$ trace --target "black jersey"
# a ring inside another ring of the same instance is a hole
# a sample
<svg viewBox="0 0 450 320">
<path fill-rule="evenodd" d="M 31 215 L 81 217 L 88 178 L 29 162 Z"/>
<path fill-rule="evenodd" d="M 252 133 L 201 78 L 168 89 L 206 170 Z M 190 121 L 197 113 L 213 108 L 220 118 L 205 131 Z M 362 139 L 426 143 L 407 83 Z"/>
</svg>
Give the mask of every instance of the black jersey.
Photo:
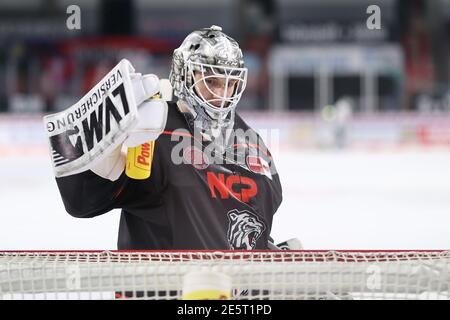
<svg viewBox="0 0 450 320">
<path fill-rule="evenodd" d="M 203 152 L 192 144 L 188 149 L 180 143 L 181 139 L 194 136 L 186 118 L 179 110 L 175 103 L 169 103 L 168 119 L 165 130 L 155 142 L 154 151 L 151 167 L 151 176 L 145 180 L 132 180 L 123 173 L 119 179 L 113 182 L 102 178 L 90 171 L 56 179 L 67 212 L 75 217 L 88 218 L 103 214 L 115 208 L 122 208 L 118 240 L 118 249 L 138 250 L 203 249 L 266 249 L 272 225 L 272 219 L 282 200 L 282 191 L 278 175 L 275 170 L 270 153 L 263 144 L 248 140 L 232 139 L 227 147 L 238 150 L 245 161 L 225 161 L 218 163 L 211 161 L 190 161 Z M 233 128 L 254 131 L 236 114 Z M 176 163 L 173 155 L 178 155 L 187 161 Z"/>
</svg>

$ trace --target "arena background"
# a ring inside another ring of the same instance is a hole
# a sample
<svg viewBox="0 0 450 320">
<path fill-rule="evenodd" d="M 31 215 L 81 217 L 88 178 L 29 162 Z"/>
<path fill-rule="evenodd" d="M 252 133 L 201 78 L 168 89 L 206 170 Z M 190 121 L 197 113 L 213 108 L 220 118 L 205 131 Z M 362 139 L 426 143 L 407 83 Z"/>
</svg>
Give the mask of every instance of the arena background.
<svg viewBox="0 0 450 320">
<path fill-rule="evenodd" d="M 218 25 L 241 43 L 249 73 L 248 86 L 238 110 L 247 122 L 267 134 L 266 141 L 272 149 L 284 190 L 284 200 L 274 219 L 272 236 L 278 241 L 298 237 L 306 249 L 448 249 L 450 245 L 450 104 L 449 77 L 450 0 L 398 0 L 271 0 L 259 1 L 101 0 L 1 0 L 0 9 L 0 249 L 115 249 L 119 217 L 118 211 L 87 220 L 71 218 L 65 211 L 54 181 L 42 118 L 46 114 L 62 110 L 73 104 L 114 65 L 122 58 L 128 58 L 139 72 L 156 74 L 162 78 L 168 77 L 172 51 L 192 29 Z M 73 4 L 80 10 L 80 28 L 71 29 Z"/>
</svg>

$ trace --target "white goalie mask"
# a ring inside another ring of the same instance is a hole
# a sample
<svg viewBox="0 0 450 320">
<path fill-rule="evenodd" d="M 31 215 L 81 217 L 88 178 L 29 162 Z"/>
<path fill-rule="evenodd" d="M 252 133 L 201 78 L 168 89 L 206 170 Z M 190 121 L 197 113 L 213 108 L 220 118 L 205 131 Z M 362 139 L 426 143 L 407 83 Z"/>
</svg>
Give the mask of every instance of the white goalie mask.
<svg viewBox="0 0 450 320">
<path fill-rule="evenodd" d="M 195 31 L 188 35 L 179 48 L 174 51 L 171 70 L 169 78 L 174 90 L 174 95 L 186 103 L 196 127 L 211 134 L 211 130 L 218 132 L 233 126 L 234 122 L 234 111 L 246 87 L 247 75 L 247 69 L 244 64 L 242 52 L 237 42 L 222 32 L 220 27 L 213 26 L 211 27 Z"/>
</svg>

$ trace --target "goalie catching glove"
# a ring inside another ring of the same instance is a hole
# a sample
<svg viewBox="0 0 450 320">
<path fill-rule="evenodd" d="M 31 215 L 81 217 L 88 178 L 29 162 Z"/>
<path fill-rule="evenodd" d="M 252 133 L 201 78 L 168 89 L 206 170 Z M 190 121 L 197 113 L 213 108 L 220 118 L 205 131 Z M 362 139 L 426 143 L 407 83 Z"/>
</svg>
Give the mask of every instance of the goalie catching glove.
<svg viewBox="0 0 450 320">
<path fill-rule="evenodd" d="M 132 129 L 128 131 L 128 135 L 124 142 L 97 164 L 89 169 L 101 177 L 114 181 L 118 179 L 127 166 L 127 176 L 138 179 L 142 177 L 147 178 L 150 172 L 151 159 L 147 159 L 139 165 L 140 152 L 135 152 L 143 148 L 147 148 L 147 157 L 150 157 L 149 152 L 152 152 L 153 148 L 152 142 L 157 139 L 165 127 L 167 116 L 167 103 L 162 98 L 160 92 L 160 81 L 157 76 L 152 74 L 141 76 L 140 74 L 132 75 L 132 81 L 141 81 L 145 90 L 145 97 L 151 96 L 138 106 L 138 122 Z M 127 164 L 127 152 L 129 160 Z"/>
<path fill-rule="evenodd" d="M 134 73 L 134 69 L 128 60 L 124 59 L 113 68 L 105 77 L 78 102 L 64 111 L 44 117 L 44 121 L 47 129 L 55 176 L 60 177 L 66 176 L 89 170 L 104 178 L 115 181 L 120 176 L 125 167 L 126 155 L 124 149 L 138 146 L 143 143 L 156 140 L 165 128 L 167 117 L 167 103 L 158 94 L 160 90 L 160 81 L 156 75 L 142 75 L 138 73 Z"/>
</svg>

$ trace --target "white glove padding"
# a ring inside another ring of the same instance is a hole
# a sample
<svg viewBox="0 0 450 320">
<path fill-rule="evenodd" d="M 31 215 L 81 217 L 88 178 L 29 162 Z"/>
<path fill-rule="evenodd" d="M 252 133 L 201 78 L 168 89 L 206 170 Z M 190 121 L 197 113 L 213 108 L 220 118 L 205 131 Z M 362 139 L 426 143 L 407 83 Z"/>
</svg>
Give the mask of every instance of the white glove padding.
<svg viewBox="0 0 450 320">
<path fill-rule="evenodd" d="M 122 146 L 119 146 L 112 152 L 98 163 L 94 166 L 89 169 L 99 176 L 106 179 L 113 181 L 117 180 L 120 176 L 124 170 L 126 163 L 126 152 L 122 151 Z"/>
<path fill-rule="evenodd" d="M 167 102 L 159 98 L 153 98 L 143 102 L 142 104 L 138 106 L 138 123 L 134 128 L 130 130 L 128 138 L 124 141 L 124 145 L 128 147 L 135 147 L 147 142 L 156 140 L 163 131 L 166 125 L 168 109 Z"/>
<path fill-rule="evenodd" d="M 128 136 L 122 145 L 117 148 L 97 164 L 90 169 L 99 176 L 112 181 L 117 180 L 125 169 L 127 152 L 127 147 L 136 147 L 146 142 L 156 140 L 163 131 L 165 127 L 167 119 L 168 107 L 166 101 L 157 97 L 149 98 L 159 93 L 160 87 L 160 82 L 157 76 L 151 74 L 143 76 L 139 74 L 132 74 L 131 77 L 133 84 L 133 89 L 136 101 L 140 101 L 144 100 L 138 107 L 138 124 L 128 131 Z M 168 84 L 163 83 L 165 87 Z"/>
<path fill-rule="evenodd" d="M 134 73 L 129 75 L 132 83 L 133 91 L 135 99 L 137 106 L 138 106 L 143 102 L 148 99 L 160 92 L 160 81 L 157 75 L 151 74 L 142 75 L 141 73 Z"/>
</svg>

